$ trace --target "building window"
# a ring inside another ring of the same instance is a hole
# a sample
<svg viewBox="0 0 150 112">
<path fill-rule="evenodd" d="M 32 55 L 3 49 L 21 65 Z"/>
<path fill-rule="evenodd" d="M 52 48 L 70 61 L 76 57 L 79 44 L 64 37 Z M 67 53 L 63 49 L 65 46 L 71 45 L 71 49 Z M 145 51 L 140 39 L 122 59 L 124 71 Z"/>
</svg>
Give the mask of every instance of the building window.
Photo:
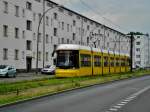
<svg viewBox="0 0 150 112">
<path fill-rule="evenodd" d="M 41 33 L 39 33 L 38 40 L 38 42 L 41 42 L 42 41 L 41 37 Z"/>
<path fill-rule="evenodd" d="M 136 42 L 136 45 L 140 45 L 140 42 Z"/>
<path fill-rule="evenodd" d="M 100 40 L 98 40 L 98 44 L 100 47 Z"/>
<path fill-rule="evenodd" d="M 62 40 L 62 44 L 64 44 L 64 38 L 60 39 Z"/>
<path fill-rule="evenodd" d="M 62 22 L 62 30 L 64 30 L 64 22 Z"/>
<path fill-rule="evenodd" d="M 7 25 L 3 25 L 3 35 L 4 37 L 8 37 L 8 26 Z"/>
<path fill-rule="evenodd" d="M 33 33 L 33 40 L 36 40 L 36 33 Z"/>
<path fill-rule="evenodd" d="M 68 11 L 68 15 L 72 16 L 74 14 L 72 12 Z"/>
<path fill-rule="evenodd" d="M 54 13 L 54 19 L 57 20 L 58 18 L 58 17 L 57 13 Z"/>
<path fill-rule="evenodd" d="M 58 44 L 60 44 L 60 38 L 58 38 Z"/>
<path fill-rule="evenodd" d="M 49 7 L 53 7 L 53 4 L 51 2 L 47 2 L 47 6 Z"/>
<path fill-rule="evenodd" d="M 15 16 L 18 17 L 19 17 L 19 6 L 15 6 Z"/>
<path fill-rule="evenodd" d="M 140 38 L 140 36 L 137 36 L 137 38 Z"/>
<path fill-rule="evenodd" d="M 57 36 L 57 28 L 54 28 L 54 36 Z"/>
<path fill-rule="evenodd" d="M 46 16 L 46 24 L 48 27 L 49 23 L 49 18 L 50 17 Z"/>
<path fill-rule="evenodd" d="M 72 26 L 71 24 L 70 28 L 71 26 L 70 30 L 71 28 L 71 33 L 73 31 Z"/>
<path fill-rule="evenodd" d="M 73 26 L 76 26 L 76 22 L 77 21 L 73 20 Z"/>
<path fill-rule="evenodd" d="M 94 22 L 90 21 L 90 24 L 93 25 L 93 23 Z"/>
<path fill-rule="evenodd" d="M 36 56 L 35 58 L 36 55 L 34 51 L 33 53 L 33 57 L 35 60 Z"/>
<path fill-rule="evenodd" d="M 107 46 L 109 49 L 109 42 L 107 42 Z"/>
<path fill-rule="evenodd" d="M 19 28 L 15 28 L 15 38 L 19 38 Z"/>
<path fill-rule="evenodd" d="M 87 24 L 87 30 L 91 29 L 90 28 L 89 24 L 88 26 Z"/>
<path fill-rule="evenodd" d="M 136 55 L 136 58 L 140 58 L 140 55 Z"/>
<path fill-rule="evenodd" d="M 141 62 L 139 61 L 135 62 L 138 64 L 141 64 Z"/>
<path fill-rule="evenodd" d="M 38 14 L 39 18 L 39 22 L 42 16 L 41 13 Z"/>
<path fill-rule="evenodd" d="M 38 55 L 38 60 L 41 61 L 41 52 L 39 50 Z"/>
<path fill-rule="evenodd" d="M 69 32 L 69 24 L 67 24 L 67 32 Z"/>
<path fill-rule="evenodd" d="M 84 18 L 84 22 L 87 22 L 87 20 L 88 19 Z"/>
<path fill-rule="evenodd" d="M 98 34 L 102 33 L 101 32 L 100 28 L 98 31 Z"/>
<path fill-rule="evenodd" d="M 22 17 L 25 17 L 25 9 L 22 9 Z"/>
<path fill-rule="evenodd" d="M 46 34 L 46 43 L 49 43 L 49 36 L 50 35 Z"/>
<path fill-rule="evenodd" d="M 25 57 L 25 53 L 26 52 L 22 51 L 22 59 L 26 58 Z"/>
<path fill-rule="evenodd" d="M 80 16 L 77 15 L 76 18 L 79 19 L 80 19 Z"/>
<path fill-rule="evenodd" d="M 40 0 L 36 0 L 34 1 L 41 2 L 41 0 Z"/>
<path fill-rule="evenodd" d="M 67 39 L 67 44 L 69 44 L 69 39 Z"/>
<path fill-rule="evenodd" d="M 51 43 L 53 43 L 53 37 L 51 35 Z"/>
<path fill-rule="evenodd" d="M 33 21 L 37 20 L 36 19 L 36 13 L 33 13 Z"/>
<path fill-rule="evenodd" d="M 32 4 L 30 2 L 26 2 L 26 7 L 28 10 L 32 10 Z"/>
<path fill-rule="evenodd" d="M 32 21 L 28 20 L 27 21 L 27 30 L 32 30 Z"/>
<path fill-rule="evenodd" d="M 60 29 L 61 27 L 60 21 L 58 24 L 60 25 L 58 25 Z"/>
<path fill-rule="evenodd" d="M 87 37 L 87 44 L 89 44 L 89 37 Z"/>
<path fill-rule="evenodd" d="M 27 48 L 27 50 L 32 50 L 31 45 L 32 47 L 32 42 L 29 40 L 27 40 L 26 42 Z"/>
<path fill-rule="evenodd" d="M 51 17 L 51 27 L 53 24 L 53 19 Z"/>
<path fill-rule="evenodd" d="M 140 51 L 140 48 L 136 48 L 136 51 Z"/>
<path fill-rule="evenodd" d="M 8 13 L 8 2 L 4 1 L 3 0 L 4 6 L 4 13 Z"/>
<path fill-rule="evenodd" d="M 46 61 L 48 61 L 48 52 L 46 52 Z"/>
<path fill-rule="evenodd" d="M 109 33 L 107 33 L 108 38 L 109 37 Z"/>
<path fill-rule="evenodd" d="M 8 60 L 8 50 L 9 49 L 5 48 L 3 50 L 3 58 L 4 60 Z"/>
<path fill-rule="evenodd" d="M 59 8 L 60 13 L 61 12 L 64 12 L 64 9 L 63 8 Z"/>
<path fill-rule="evenodd" d="M 75 40 L 76 36 L 74 32 L 73 34 L 73 36 L 72 40 Z"/>
<path fill-rule="evenodd" d="M 19 50 L 15 49 L 15 55 L 14 59 L 17 60 L 19 60 Z"/>
<path fill-rule="evenodd" d="M 24 40 L 25 36 L 25 31 L 23 29 L 22 33 L 22 37 Z"/>
</svg>

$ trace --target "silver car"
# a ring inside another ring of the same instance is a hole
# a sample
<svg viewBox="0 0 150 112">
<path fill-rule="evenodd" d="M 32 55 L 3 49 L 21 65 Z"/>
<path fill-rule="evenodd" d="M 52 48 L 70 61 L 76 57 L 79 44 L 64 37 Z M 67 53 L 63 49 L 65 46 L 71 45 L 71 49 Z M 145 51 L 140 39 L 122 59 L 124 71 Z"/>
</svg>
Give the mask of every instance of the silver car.
<svg viewBox="0 0 150 112">
<path fill-rule="evenodd" d="M 42 70 L 41 68 L 41 73 L 44 74 L 55 74 L 55 69 L 57 68 L 53 65 L 46 65 Z"/>
<path fill-rule="evenodd" d="M 17 73 L 15 68 L 11 66 L 7 65 L 0 65 L 0 76 L 9 77 L 16 77 L 16 73 Z"/>
</svg>

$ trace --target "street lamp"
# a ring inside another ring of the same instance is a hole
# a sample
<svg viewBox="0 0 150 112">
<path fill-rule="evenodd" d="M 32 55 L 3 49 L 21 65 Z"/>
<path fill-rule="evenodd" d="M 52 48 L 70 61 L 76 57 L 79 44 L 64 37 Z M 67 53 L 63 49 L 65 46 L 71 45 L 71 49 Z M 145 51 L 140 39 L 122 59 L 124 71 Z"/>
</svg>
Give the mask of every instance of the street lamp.
<svg viewBox="0 0 150 112">
<path fill-rule="evenodd" d="M 42 20 L 47 12 L 48 12 L 53 9 L 57 7 L 62 7 L 62 6 L 58 4 L 56 5 L 55 6 L 48 9 L 44 12 L 43 13 L 43 14 L 40 19 L 39 21 L 37 33 L 37 51 L 36 64 L 36 74 L 38 74 L 38 59 L 39 55 L 38 57 L 39 49 L 39 31 Z"/>
</svg>

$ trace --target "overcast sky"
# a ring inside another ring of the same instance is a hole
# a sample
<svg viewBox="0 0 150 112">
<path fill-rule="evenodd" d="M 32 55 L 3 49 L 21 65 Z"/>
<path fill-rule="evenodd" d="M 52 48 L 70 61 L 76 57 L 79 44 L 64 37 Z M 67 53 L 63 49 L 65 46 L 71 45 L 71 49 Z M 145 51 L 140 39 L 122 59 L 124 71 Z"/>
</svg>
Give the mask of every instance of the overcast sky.
<svg viewBox="0 0 150 112">
<path fill-rule="evenodd" d="M 137 31 L 145 33 L 150 33 L 150 0 L 51 0 L 62 5 L 72 10 L 97 21 L 110 27 L 123 32 L 124 33 L 126 33 L 130 31 Z"/>
</svg>

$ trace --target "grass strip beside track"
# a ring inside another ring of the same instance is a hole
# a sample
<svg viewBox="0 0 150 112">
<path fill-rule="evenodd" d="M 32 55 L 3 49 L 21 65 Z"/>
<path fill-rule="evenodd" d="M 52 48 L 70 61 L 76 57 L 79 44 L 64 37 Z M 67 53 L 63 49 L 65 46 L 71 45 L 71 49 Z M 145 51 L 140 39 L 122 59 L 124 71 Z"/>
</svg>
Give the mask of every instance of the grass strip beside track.
<svg viewBox="0 0 150 112">
<path fill-rule="evenodd" d="M 102 76 L 83 77 L 67 78 L 51 78 L 49 79 L 47 78 L 39 80 L 26 81 L 9 83 L 0 83 L 0 105 L 2 105 L 10 103 L 27 99 L 32 98 L 39 96 L 48 95 L 46 94 L 51 94 L 66 90 L 71 89 L 83 87 L 96 84 L 99 84 L 116 80 L 124 79 L 129 78 L 142 76 L 148 74 L 150 74 L 150 71 L 146 70 L 141 70 L 143 71 L 136 71 L 132 73 L 126 73 L 114 74 Z"/>
</svg>

